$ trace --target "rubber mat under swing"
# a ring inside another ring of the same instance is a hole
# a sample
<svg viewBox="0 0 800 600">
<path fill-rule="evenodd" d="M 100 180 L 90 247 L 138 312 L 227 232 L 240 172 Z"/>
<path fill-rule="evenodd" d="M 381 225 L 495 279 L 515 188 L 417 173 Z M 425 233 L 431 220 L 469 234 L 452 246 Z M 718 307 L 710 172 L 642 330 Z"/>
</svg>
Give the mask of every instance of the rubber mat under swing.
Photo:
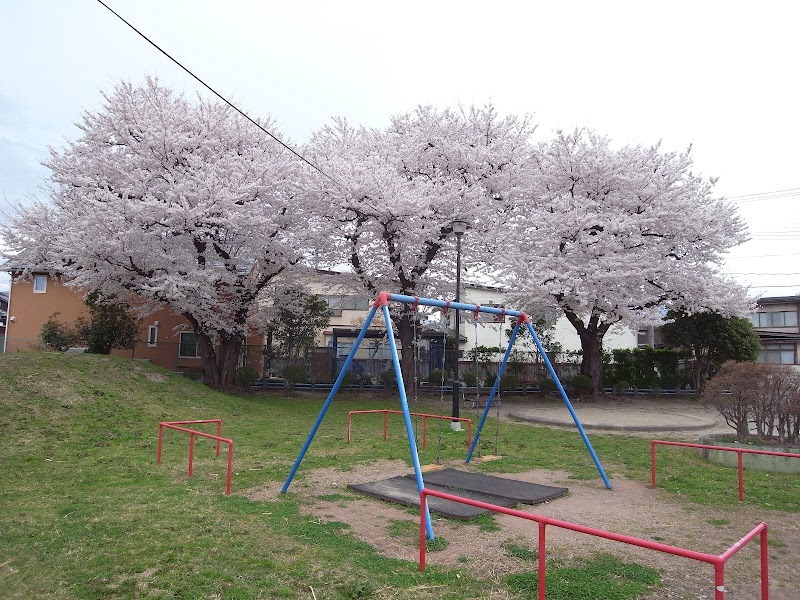
<svg viewBox="0 0 800 600">
<path fill-rule="evenodd" d="M 413 477 L 398 476 L 387 479 L 369 483 L 348 485 L 348 489 L 387 501 L 413 507 L 419 507 L 419 493 L 416 481 Z M 462 503 L 429 496 L 428 503 L 430 511 L 449 518 L 467 520 L 489 511 Z M 458 495 L 467 498 L 510 508 L 517 504 L 516 500 L 508 499 L 481 493 L 457 490 L 442 486 L 426 483 L 426 487 L 433 490 Z"/>
<path fill-rule="evenodd" d="M 519 503 L 528 504 L 537 504 L 557 498 L 567 493 L 567 488 L 524 482 L 512 479 L 462 471 L 449 468 L 439 471 L 427 473 L 424 478 L 425 486 L 430 489 L 509 508 Z M 348 485 L 349 489 L 384 500 L 414 507 L 419 507 L 419 494 L 415 478 L 411 476 L 399 476 L 366 484 Z M 466 520 L 487 512 L 487 510 L 460 503 L 429 496 L 429 510 L 445 517 Z"/>
<path fill-rule="evenodd" d="M 449 468 L 427 474 L 424 481 L 426 485 L 432 484 L 458 490 L 457 494 L 464 490 L 473 492 L 482 493 L 509 499 L 522 504 L 536 504 L 549 501 L 564 495 L 568 492 L 568 488 L 525 482 L 509 478 L 493 476 L 480 473 L 461 471 L 456 469 Z"/>
</svg>

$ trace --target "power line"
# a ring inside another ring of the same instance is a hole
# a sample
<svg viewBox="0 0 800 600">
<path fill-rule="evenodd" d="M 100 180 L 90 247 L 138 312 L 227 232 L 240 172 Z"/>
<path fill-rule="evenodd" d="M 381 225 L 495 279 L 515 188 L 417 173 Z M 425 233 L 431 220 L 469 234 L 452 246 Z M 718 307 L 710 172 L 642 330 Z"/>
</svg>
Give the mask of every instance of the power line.
<svg viewBox="0 0 800 600">
<path fill-rule="evenodd" d="M 727 200 L 733 200 L 740 204 L 745 203 L 769 200 L 795 196 L 800 195 L 800 188 L 789 188 L 789 189 L 769 191 L 728 197 Z"/>
<path fill-rule="evenodd" d="M 749 285 L 748 287 L 760 289 L 771 288 L 800 288 L 800 284 L 794 284 L 786 285 L 780 284 L 782 285 Z"/>
<path fill-rule="evenodd" d="M 800 255 L 800 251 L 796 253 L 786 253 L 776 254 L 758 255 L 744 256 L 730 257 L 726 257 L 725 260 L 745 259 L 760 258 L 782 257 L 791 256 L 795 256 Z"/>
<path fill-rule="evenodd" d="M 793 276 L 800 275 L 800 273 L 796 272 L 790 273 L 770 273 L 748 272 L 728 272 L 727 275 L 752 276 Z"/>
<path fill-rule="evenodd" d="M 339 182 L 316 165 L 303 156 L 277 137 L 224 97 L 213 88 L 149 38 L 130 23 L 101 0 L 96 0 L 103 6 L 144 39 L 170 60 L 210 91 L 226 104 L 267 135 L 302 161 L 314 169 L 342 189 L 346 191 L 345 187 Z"/>
</svg>

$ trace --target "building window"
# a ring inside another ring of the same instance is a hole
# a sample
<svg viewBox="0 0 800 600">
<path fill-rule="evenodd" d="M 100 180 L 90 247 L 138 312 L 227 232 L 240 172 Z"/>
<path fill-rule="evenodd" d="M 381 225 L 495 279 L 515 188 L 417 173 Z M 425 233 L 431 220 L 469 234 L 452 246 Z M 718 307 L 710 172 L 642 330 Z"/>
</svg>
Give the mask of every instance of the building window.
<svg viewBox="0 0 800 600">
<path fill-rule="evenodd" d="M 354 343 L 338 343 L 337 346 L 336 358 L 346 358 L 350 353 L 353 347 Z"/>
<path fill-rule="evenodd" d="M 778 311 L 776 312 L 759 312 L 749 314 L 750 320 L 754 327 L 796 327 L 798 323 L 797 311 Z"/>
<path fill-rule="evenodd" d="M 368 297 L 362 296 L 320 295 L 319 297 L 327 303 L 329 307 L 331 316 L 340 317 L 343 310 L 359 310 L 368 311 L 372 303 Z"/>
<path fill-rule="evenodd" d="M 47 275 L 35 275 L 33 282 L 33 293 L 45 293 L 47 285 Z"/>
<path fill-rule="evenodd" d="M 149 347 L 156 347 L 158 343 L 158 325 L 150 325 L 148 331 L 148 343 L 147 341 Z"/>
<path fill-rule="evenodd" d="M 795 364 L 795 344 L 764 344 L 759 356 L 758 361 L 763 363 L 782 364 Z"/>
<path fill-rule="evenodd" d="M 180 332 L 179 353 L 179 358 L 195 358 L 199 357 L 197 346 L 197 337 L 194 333 L 186 332 Z"/>
</svg>

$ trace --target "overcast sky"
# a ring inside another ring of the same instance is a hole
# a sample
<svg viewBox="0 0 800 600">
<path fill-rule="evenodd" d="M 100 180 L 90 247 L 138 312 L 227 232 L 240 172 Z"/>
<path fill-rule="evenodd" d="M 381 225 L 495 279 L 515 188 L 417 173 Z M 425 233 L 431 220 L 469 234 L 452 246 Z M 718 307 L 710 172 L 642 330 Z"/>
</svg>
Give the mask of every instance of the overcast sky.
<svg viewBox="0 0 800 600">
<path fill-rule="evenodd" d="M 800 5 L 793 2 L 465 2 L 307 2 L 249 2 L 233 0 L 105 0 L 110 7 L 215 88 L 254 116 L 272 115 L 297 144 L 336 114 L 360 125 L 385 126 L 389 115 L 409 111 L 419 104 L 452 105 L 493 102 L 501 114 L 531 114 L 541 140 L 555 129 L 587 125 L 611 137 L 618 144 L 659 142 L 666 151 L 692 146 L 697 173 L 718 178 L 717 193 L 737 201 L 753 239 L 731 253 L 726 269 L 760 295 L 800 294 L 800 217 L 796 205 L 800 199 L 798 66 Z M 48 149 L 80 134 L 74 125 L 83 110 L 101 106 L 100 90 L 108 90 L 119 80 L 141 81 L 146 74 L 156 76 L 164 83 L 189 94 L 208 92 L 95 0 L 0 0 L 0 210 L 8 210 L 10 202 L 41 195 L 38 187 L 47 173 L 39 164 Z"/>
</svg>

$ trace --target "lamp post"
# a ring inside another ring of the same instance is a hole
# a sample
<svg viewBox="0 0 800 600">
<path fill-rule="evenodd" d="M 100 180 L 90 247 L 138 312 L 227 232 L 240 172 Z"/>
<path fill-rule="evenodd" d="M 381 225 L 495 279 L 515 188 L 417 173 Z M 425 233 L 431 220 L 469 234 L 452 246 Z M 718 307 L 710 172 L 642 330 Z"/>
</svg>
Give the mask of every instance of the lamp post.
<svg viewBox="0 0 800 600">
<path fill-rule="evenodd" d="M 454 328 L 455 336 L 455 358 L 453 367 L 452 402 L 452 417 L 459 417 L 460 395 L 459 366 L 460 328 L 460 311 L 456 307 L 454 316 L 455 320 Z M 461 279 L 461 240 L 467 229 L 468 223 L 461 220 L 455 220 L 451 223 L 453 232 L 456 236 L 456 283 L 455 302 L 460 303 Z M 452 422 L 453 429 L 460 428 L 460 422 Z"/>
</svg>

